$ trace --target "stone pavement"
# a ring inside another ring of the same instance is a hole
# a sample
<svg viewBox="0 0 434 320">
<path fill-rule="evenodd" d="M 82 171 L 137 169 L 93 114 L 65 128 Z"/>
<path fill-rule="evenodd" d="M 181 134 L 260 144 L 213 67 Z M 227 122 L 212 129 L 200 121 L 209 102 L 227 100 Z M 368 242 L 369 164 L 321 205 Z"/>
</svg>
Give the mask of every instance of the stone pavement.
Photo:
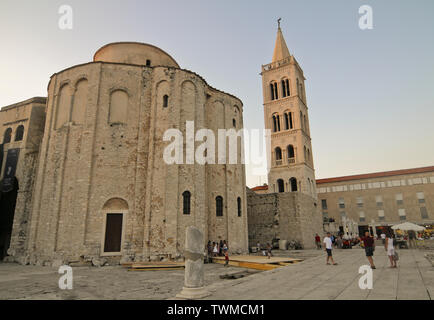
<svg viewBox="0 0 434 320">
<path fill-rule="evenodd" d="M 90 267 L 73 267 L 73 290 L 59 290 L 58 281 L 61 276 L 56 268 L 29 265 L 25 266 L 12 263 L 0 263 L 0 300 L 9 299 L 41 299 L 45 300 L 52 299 L 95 299 L 99 300 L 112 299 L 165 299 L 173 297 L 181 291 L 184 283 L 184 270 L 131 271 L 120 266 Z M 226 282 L 231 280 L 220 279 L 220 275 L 248 270 L 235 267 L 227 267 L 217 264 L 205 264 L 205 285 L 210 285 L 216 282 Z"/>
<path fill-rule="evenodd" d="M 399 269 L 388 269 L 388 261 L 383 248 L 378 246 L 374 258 L 377 268 L 374 272 L 373 290 L 361 290 L 358 286 L 359 277 L 358 268 L 368 263 L 362 249 L 334 250 L 334 256 L 339 264 L 337 266 L 325 265 L 325 253 L 319 250 L 275 251 L 275 255 L 307 259 L 303 262 L 269 271 L 256 273 L 240 279 L 219 279 L 220 275 L 246 271 L 246 269 L 234 267 L 225 267 L 219 264 L 205 264 L 205 284 L 212 295 L 206 299 L 354 299 L 432 299 L 434 295 L 434 268 L 423 254 L 429 251 L 415 250 L 400 250 Z M 0 263 L 0 299 L 172 299 L 181 290 L 184 282 L 184 270 L 148 271 L 128 271 L 120 266 L 94 267 L 73 267 L 74 283 L 73 290 L 59 290 L 58 285 L 59 275 L 56 268 L 36 266 L 26 266 L 10 263 Z"/>
<path fill-rule="evenodd" d="M 314 257 L 300 263 L 260 273 L 228 283 L 218 283 L 211 285 L 207 288 L 213 294 L 205 299 L 241 299 L 245 300 L 266 299 L 284 300 L 289 299 L 311 299 L 340 300 L 344 299 L 367 300 L 383 299 L 414 300 L 418 299 L 427 300 L 434 298 L 434 268 L 424 256 L 425 251 L 419 250 L 399 250 L 400 258 L 398 262 L 398 268 L 394 269 L 389 268 L 389 262 L 383 247 L 377 247 L 374 255 L 374 259 L 377 269 L 373 270 L 373 289 L 360 290 L 358 283 L 361 276 L 358 272 L 360 266 L 369 264 L 364 254 L 364 250 L 359 248 L 343 250 L 334 250 L 334 259 L 338 262 L 337 266 L 325 265 L 325 253 L 320 256 Z"/>
</svg>

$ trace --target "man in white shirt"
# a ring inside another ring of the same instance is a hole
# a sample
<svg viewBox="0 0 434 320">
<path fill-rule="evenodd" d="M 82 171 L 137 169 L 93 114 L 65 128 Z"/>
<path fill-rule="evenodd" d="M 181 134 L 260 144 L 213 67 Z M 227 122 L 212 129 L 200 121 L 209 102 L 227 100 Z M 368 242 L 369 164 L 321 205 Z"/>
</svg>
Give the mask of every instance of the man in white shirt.
<svg viewBox="0 0 434 320">
<path fill-rule="evenodd" d="M 382 242 L 384 245 L 385 243 L 386 235 L 383 231 L 380 236 L 381 236 Z"/>
<path fill-rule="evenodd" d="M 327 232 L 327 236 L 326 237 L 325 236 L 323 241 L 325 245 L 325 250 L 327 253 L 326 265 L 330 265 L 329 260 L 330 259 L 333 265 L 337 265 L 338 264 L 334 262 L 332 255 L 332 243 L 331 236 L 330 232 Z"/>
</svg>

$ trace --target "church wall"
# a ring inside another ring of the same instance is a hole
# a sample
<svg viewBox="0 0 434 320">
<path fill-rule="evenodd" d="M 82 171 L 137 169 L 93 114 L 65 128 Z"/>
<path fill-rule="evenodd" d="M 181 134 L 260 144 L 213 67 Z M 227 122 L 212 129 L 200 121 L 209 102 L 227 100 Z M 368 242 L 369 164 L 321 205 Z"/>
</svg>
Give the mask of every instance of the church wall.
<svg viewBox="0 0 434 320">
<path fill-rule="evenodd" d="M 154 259 L 158 257 L 181 257 L 184 245 L 185 228 L 192 224 L 204 230 L 206 240 L 227 239 L 234 250 L 245 252 L 247 248 L 247 224 L 244 165 L 215 165 L 183 164 L 165 165 L 162 156 L 168 142 L 163 140 L 164 132 L 170 128 L 179 128 L 184 137 L 184 153 L 186 146 L 186 120 L 195 121 L 195 130 L 211 127 L 217 137 L 217 129 L 233 126 L 232 119 L 236 118 L 237 126 L 242 129 L 242 106 L 240 100 L 209 87 L 204 80 L 194 73 L 176 68 L 160 67 L 149 68 L 142 66 L 96 62 L 69 68 L 52 76 L 48 89 L 47 117 L 38 165 L 31 165 L 37 172 L 29 231 L 29 242 L 25 253 L 16 254 L 16 260 L 27 254 L 29 263 L 48 264 L 54 261 L 78 261 L 101 257 L 116 256 L 123 261 Z M 106 217 L 108 213 L 122 213 L 122 247 L 120 253 L 104 253 L 104 242 Z M 191 192 L 191 213 L 184 216 L 182 193 L 187 190 Z M 215 198 L 218 194 L 224 198 L 224 217 L 215 217 Z M 238 217 L 237 195 L 241 198 L 242 214 Z M 164 95 L 168 95 L 168 107 L 163 106 Z M 201 142 L 195 142 L 195 150 Z"/>
</svg>

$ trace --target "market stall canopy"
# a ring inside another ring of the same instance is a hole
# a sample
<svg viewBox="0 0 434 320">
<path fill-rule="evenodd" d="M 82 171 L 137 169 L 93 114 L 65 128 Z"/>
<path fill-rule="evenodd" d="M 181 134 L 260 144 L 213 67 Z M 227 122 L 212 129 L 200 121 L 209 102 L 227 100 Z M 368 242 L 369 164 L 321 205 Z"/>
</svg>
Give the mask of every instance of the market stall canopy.
<svg viewBox="0 0 434 320">
<path fill-rule="evenodd" d="M 405 223 L 398 224 L 391 227 L 394 230 L 411 231 L 409 230 L 418 231 L 423 231 L 425 228 L 421 226 L 409 222 L 405 222 Z"/>
</svg>

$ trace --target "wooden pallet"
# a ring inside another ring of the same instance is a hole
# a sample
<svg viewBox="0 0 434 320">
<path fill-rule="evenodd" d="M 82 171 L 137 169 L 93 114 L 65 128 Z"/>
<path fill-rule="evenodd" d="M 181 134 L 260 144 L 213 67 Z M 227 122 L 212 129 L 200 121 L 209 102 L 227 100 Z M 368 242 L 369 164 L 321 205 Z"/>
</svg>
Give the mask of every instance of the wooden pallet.
<svg viewBox="0 0 434 320">
<path fill-rule="evenodd" d="M 186 268 L 184 262 L 135 262 L 133 263 L 128 263 L 122 264 L 123 266 L 128 268 L 129 271 L 134 271 L 159 270 L 173 270 L 182 269 Z"/>
<path fill-rule="evenodd" d="M 229 265 L 232 266 L 240 267 L 259 270 L 265 271 L 275 269 L 280 267 L 290 265 L 302 261 L 302 259 L 298 259 L 277 257 L 271 257 L 269 260 L 268 257 L 260 256 L 231 256 L 229 259 Z M 212 259 L 213 263 L 225 264 L 224 257 L 214 257 Z"/>
</svg>

